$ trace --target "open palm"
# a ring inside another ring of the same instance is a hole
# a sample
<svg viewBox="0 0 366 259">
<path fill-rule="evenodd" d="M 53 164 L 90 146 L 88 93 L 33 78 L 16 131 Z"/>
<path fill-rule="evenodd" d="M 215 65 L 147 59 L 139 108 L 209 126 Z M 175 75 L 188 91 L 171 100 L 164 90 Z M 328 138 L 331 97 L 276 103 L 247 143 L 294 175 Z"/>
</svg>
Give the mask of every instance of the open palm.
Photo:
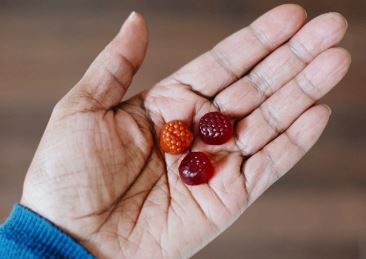
<svg viewBox="0 0 366 259">
<path fill-rule="evenodd" d="M 173 258 L 190 256 L 227 228 L 254 201 L 272 184 L 298 162 L 316 141 L 327 124 L 330 113 L 328 106 L 313 104 L 338 83 L 345 74 L 350 64 L 349 54 L 343 49 L 332 47 L 343 38 L 347 26 L 343 17 L 336 13 L 323 14 L 304 25 L 307 13 L 298 5 L 282 5 L 266 13 L 247 27 L 226 38 L 212 49 L 146 91 L 122 103 L 122 98 L 144 57 L 148 40 L 147 31 L 143 18 L 135 13 L 130 16 L 116 37 L 100 54 L 80 81 L 56 106 L 26 177 L 21 203 L 49 219 L 80 242 L 95 255 L 103 257 L 150 258 L 164 257 Z M 221 111 L 233 119 L 235 137 L 223 146 L 208 146 L 196 138 L 190 150 L 207 152 L 217 171 L 209 183 L 196 186 L 185 186 L 179 178 L 178 167 L 184 156 L 161 153 L 158 143 L 159 131 L 165 122 L 176 119 L 183 120 L 196 132 L 200 117 L 210 111 Z"/>
</svg>

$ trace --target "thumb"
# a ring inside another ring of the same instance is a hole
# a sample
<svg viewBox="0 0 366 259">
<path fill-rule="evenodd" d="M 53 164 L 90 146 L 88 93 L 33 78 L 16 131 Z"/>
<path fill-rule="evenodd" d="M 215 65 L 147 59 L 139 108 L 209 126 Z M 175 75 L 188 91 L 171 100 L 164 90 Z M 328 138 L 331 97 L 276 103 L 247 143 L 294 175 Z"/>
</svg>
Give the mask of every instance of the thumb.
<svg viewBox="0 0 366 259">
<path fill-rule="evenodd" d="M 134 75 L 142 63 L 147 49 L 148 41 L 148 31 L 143 17 L 136 12 L 132 12 L 123 25 L 121 29 L 114 39 L 110 42 L 94 61 L 88 69 L 82 78 L 72 90 L 65 96 L 67 105 L 74 105 L 73 109 L 82 110 L 107 110 L 118 104 L 122 99 L 131 82 Z"/>
</svg>

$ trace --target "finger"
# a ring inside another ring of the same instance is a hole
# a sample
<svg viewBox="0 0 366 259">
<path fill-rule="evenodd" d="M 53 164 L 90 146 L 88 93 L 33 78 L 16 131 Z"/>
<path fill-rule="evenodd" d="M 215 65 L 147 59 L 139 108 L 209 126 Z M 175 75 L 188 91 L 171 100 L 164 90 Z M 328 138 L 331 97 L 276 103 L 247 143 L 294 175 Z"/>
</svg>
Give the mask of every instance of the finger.
<svg viewBox="0 0 366 259">
<path fill-rule="evenodd" d="M 328 13 L 319 16 L 310 21 L 293 36 L 288 43 L 280 47 L 260 63 L 246 76 L 232 84 L 217 95 L 214 100 L 215 105 L 219 107 L 220 110 L 233 117 L 243 117 L 258 106 L 262 102 L 295 76 L 310 62 L 320 53 L 332 46 L 336 45 L 343 37 L 347 28 L 347 24 L 345 18 L 337 13 Z"/>
<path fill-rule="evenodd" d="M 205 53 L 179 70 L 164 82 L 173 85 L 176 83 L 190 87 L 194 91 L 205 96 L 212 96 L 231 83 L 239 78 L 259 61 L 269 53 L 291 37 L 303 24 L 306 17 L 306 13 L 302 7 L 292 4 L 286 4 L 277 7 L 269 11 L 260 17 L 247 27 L 233 34 L 219 43 L 211 50 Z"/>
<path fill-rule="evenodd" d="M 282 132 L 301 114 L 309 107 L 333 88 L 345 75 L 349 67 L 351 59 L 347 51 L 341 48 L 334 48 L 326 51 L 321 54 L 298 75 L 263 103 L 253 112 L 245 118 L 237 123 L 238 145 L 245 154 L 253 154 L 281 132 Z"/>
<path fill-rule="evenodd" d="M 145 22 L 142 16 L 133 11 L 124 23 L 121 29 L 115 38 L 108 44 L 91 65 L 81 80 L 70 92 L 68 96 L 77 105 L 83 109 L 108 109 L 118 104 L 121 100 L 132 80 L 133 76 L 143 61 L 147 47 L 148 41 L 148 34 Z"/>
<path fill-rule="evenodd" d="M 324 129 L 331 113 L 329 107 L 321 104 L 311 108 L 299 117 L 289 129 L 267 145 L 260 151 L 248 159 L 243 169 L 246 180 L 246 188 L 248 195 L 248 206 L 254 201 L 269 187 L 293 167 L 317 141 Z"/>
</svg>

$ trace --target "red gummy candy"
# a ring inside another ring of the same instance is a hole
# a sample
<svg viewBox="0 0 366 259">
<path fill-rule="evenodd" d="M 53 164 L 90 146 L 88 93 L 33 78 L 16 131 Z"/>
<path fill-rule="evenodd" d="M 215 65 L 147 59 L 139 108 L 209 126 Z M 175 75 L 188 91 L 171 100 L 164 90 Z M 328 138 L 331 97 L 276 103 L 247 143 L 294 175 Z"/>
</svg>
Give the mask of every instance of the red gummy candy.
<svg viewBox="0 0 366 259">
<path fill-rule="evenodd" d="M 207 183 L 214 174 L 214 167 L 205 153 L 201 152 L 189 152 L 181 162 L 179 166 L 179 172 L 181 179 L 185 184 L 190 185 L 197 185 Z"/>
<path fill-rule="evenodd" d="M 225 143 L 233 136 L 232 129 L 232 125 L 230 119 L 225 115 L 219 112 L 211 112 L 206 114 L 200 119 L 199 124 L 199 130 L 201 139 L 206 143 L 212 145 L 220 145 Z"/>
</svg>

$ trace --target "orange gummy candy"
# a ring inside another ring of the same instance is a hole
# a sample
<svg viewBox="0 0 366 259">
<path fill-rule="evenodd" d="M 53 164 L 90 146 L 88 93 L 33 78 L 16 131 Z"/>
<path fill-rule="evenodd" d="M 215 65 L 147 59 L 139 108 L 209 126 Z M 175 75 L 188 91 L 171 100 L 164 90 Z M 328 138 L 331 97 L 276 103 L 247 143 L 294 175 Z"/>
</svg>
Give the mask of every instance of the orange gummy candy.
<svg viewBox="0 0 366 259">
<path fill-rule="evenodd" d="M 178 154 L 183 153 L 189 148 L 191 144 L 193 139 L 193 135 L 185 122 L 178 120 L 174 120 L 165 124 L 162 128 L 160 134 L 160 146 L 162 150 L 168 153 L 174 154 Z"/>
</svg>

